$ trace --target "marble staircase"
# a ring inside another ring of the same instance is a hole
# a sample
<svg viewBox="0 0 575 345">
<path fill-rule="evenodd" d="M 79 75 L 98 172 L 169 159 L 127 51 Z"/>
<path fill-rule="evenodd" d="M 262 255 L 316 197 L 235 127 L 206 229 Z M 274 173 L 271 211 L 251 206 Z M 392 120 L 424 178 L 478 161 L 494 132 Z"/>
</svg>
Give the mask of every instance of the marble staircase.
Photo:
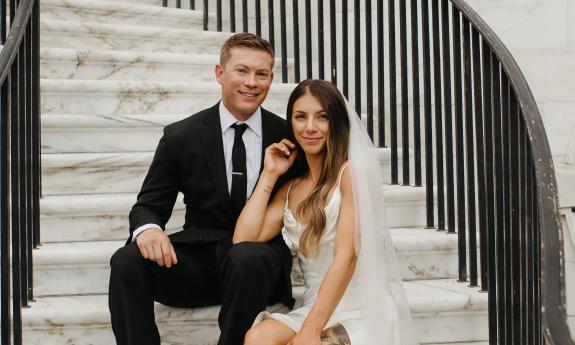
<svg viewBox="0 0 575 345">
<path fill-rule="evenodd" d="M 210 105 L 218 100 L 219 88 L 213 77 L 213 67 L 218 59 L 219 47 L 231 34 L 201 31 L 201 13 L 193 11 L 161 8 L 158 0 L 139 0 L 114 2 L 101 0 L 42 0 L 41 82 L 42 94 L 42 148 L 43 198 L 41 202 L 41 246 L 34 253 L 34 287 L 36 302 L 23 311 L 25 344 L 76 344 L 113 344 L 106 294 L 111 254 L 125 242 L 128 224 L 127 216 L 153 155 L 162 127 Z M 487 339 L 487 295 L 457 280 L 457 236 L 425 228 L 425 194 L 423 188 L 386 185 L 381 185 L 386 201 L 386 211 L 419 341 L 426 344 L 484 344 Z M 186 309 L 171 308 L 156 304 L 157 320 L 166 345 L 212 345 L 217 340 L 217 307 Z M 288 96 L 295 85 L 275 81 L 264 107 L 280 114 L 284 113 Z M 168 227 L 172 232 L 182 225 L 184 207 L 179 199 Z M 390 151 L 380 148 L 380 163 L 387 175 L 390 167 Z M 294 274 L 294 295 L 302 295 L 298 277 Z"/>
</svg>

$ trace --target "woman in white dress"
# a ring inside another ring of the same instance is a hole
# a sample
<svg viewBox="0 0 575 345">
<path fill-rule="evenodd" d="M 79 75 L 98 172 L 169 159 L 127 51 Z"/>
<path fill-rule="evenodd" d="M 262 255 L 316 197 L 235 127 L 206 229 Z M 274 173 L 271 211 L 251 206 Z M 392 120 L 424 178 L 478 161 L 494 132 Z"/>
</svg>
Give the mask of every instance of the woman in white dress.
<svg viewBox="0 0 575 345">
<path fill-rule="evenodd" d="M 305 80 L 296 87 L 290 96 L 286 114 L 291 137 L 268 147 L 265 152 L 264 167 L 258 183 L 238 220 L 233 239 L 234 243 L 249 241 L 266 242 L 283 230 L 284 239 L 297 253 L 305 284 L 302 306 L 286 314 L 261 312 L 245 337 L 244 345 L 314 345 L 341 344 L 364 345 L 382 344 L 399 345 L 413 344 L 409 313 L 398 272 L 393 246 L 384 222 L 380 184 L 379 164 L 371 143 L 356 114 L 350 111 L 344 98 L 331 83 L 321 80 Z M 284 184 L 270 202 L 270 196 L 278 179 L 289 170 L 292 179 Z"/>
</svg>

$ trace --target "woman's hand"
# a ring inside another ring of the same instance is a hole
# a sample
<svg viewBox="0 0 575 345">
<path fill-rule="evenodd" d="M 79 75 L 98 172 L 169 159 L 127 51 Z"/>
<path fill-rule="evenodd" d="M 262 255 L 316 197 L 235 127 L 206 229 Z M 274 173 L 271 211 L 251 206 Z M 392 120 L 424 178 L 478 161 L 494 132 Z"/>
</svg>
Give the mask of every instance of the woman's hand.
<svg viewBox="0 0 575 345">
<path fill-rule="evenodd" d="M 292 165 L 298 152 L 294 150 L 295 146 L 292 142 L 287 139 L 283 139 L 281 142 L 273 144 L 266 148 L 265 152 L 264 163 L 264 170 L 277 176 L 280 176 L 287 172 L 287 171 Z"/>
<path fill-rule="evenodd" d="M 304 327 L 289 341 L 287 345 L 321 345 L 321 332 L 309 331 Z"/>
</svg>

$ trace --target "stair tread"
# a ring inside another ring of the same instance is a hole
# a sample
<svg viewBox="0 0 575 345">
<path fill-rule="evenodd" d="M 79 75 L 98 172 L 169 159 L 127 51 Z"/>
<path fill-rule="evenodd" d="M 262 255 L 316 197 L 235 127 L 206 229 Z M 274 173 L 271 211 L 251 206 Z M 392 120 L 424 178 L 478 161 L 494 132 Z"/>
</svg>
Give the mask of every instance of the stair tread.
<svg viewBox="0 0 575 345">
<path fill-rule="evenodd" d="M 75 266 L 83 264 L 102 264 L 107 266 L 111 256 L 116 250 L 124 245 L 125 240 L 115 240 L 111 241 L 62 242 L 42 244 L 39 250 L 34 250 L 34 259 L 35 267 L 39 269 L 48 265 L 70 265 Z M 457 249 L 457 236 L 450 235 L 430 229 L 416 228 L 392 228 L 390 232 L 397 251 L 405 253 L 415 252 L 452 251 Z"/>
<path fill-rule="evenodd" d="M 487 294 L 479 292 L 478 288 L 470 288 L 467 283 L 460 283 L 452 279 L 438 279 L 403 282 L 408 302 L 413 316 L 432 313 L 436 316 L 443 313 L 464 312 L 487 312 Z M 95 326 L 102 324 L 109 324 L 109 313 L 107 299 L 107 295 L 81 295 L 79 296 L 68 296 L 42 297 L 32 304 L 31 308 L 23 309 L 23 323 L 27 328 L 45 325 L 65 325 L 69 327 L 75 324 L 91 324 Z M 172 308 L 156 303 L 155 307 L 157 319 L 174 319 L 187 320 L 191 322 L 217 322 L 219 306 L 200 308 Z M 294 287 L 294 295 L 298 298 L 303 292 L 303 287 Z M 279 310 L 279 305 L 274 308 Z"/>
</svg>

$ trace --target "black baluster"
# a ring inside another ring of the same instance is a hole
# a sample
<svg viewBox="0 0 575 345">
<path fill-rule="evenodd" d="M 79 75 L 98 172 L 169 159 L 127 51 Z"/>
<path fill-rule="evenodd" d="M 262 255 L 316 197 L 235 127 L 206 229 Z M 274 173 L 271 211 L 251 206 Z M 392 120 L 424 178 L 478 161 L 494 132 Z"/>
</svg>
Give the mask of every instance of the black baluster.
<svg viewBox="0 0 575 345">
<path fill-rule="evenodd" d="M 305 34 L 306 38 L 306 71 L 308 79 L 312 78 L 313 71 L 312 68 L 312 40 L 311 33 L 312 35 L 311 26 L 311 5 L 310 0 L 305 0 L 305 8 L 306 30 Z"/>
<path fill-rule="evenodd" d="M 418 47 L 419 43 L 418 32 L 418 19 L 417 0 L 411 0 L 411 44 L 412 61 L 413 113 L 414 141 L 414 162 L 415 186 L 422 186 L 421 155 L 421 141 L 420 108 L 420 98 L 419 75 L 419 51 Z"/>
<path fill-rule="evenodd" d="M 248 1 L 246 0 L 242 0 L 242 21 L 243 27 L 242 25 L 243 31 L 244 32 L 248 32 Z"/>
<path fill-rule="evenodd" d="M 294 78 L 296 83 L 300 83 L 300 61 L 299 38 L 299 27 L 298 0 L 292 0 L 293 20 L 293 24 L 294 46 Z"/>
<path fill-rule="evenodd" d="M 29 125 L 26 112 L 26 61 L 27 59 L 25 50 L 26 42 L 25 37 L 21 42 L 18 55 L 19 59 L 18 67 L 19 71 L 18 78 L 19 76 L 18 86 L 19 90 L 18 105 L 19 128 L 18 137 L 19 142 L 18 157 L 17 163 L 19 166 L 20 175 L 19 180 L 19 211 L 18 215 L 20 219 L 20 252 L 21 298 L 22 307 L 28 307 L 28 267 L 29 267 L 27 250 L 29 241 L 28 234 L 29 224 L 27 216 L 27 198 L 28 192 L 27 179 L 28 171 L 27 146 L 27 141 Z"/>
<path fill-rule="evenodd" d="M 318 75 L 319 79 L 324 79 L 325 64 L 324 61 L 324 29 L 323 0 L 319 0 L 317 3 L 318 19 L 317 23 L 318 27 Z"/>
<path fill-rule="evenodd" d="M 2 230 L 0 233 L 0 343 L 9 345 L 11 336 L 10 313 L 10 234 L 9 227 L 10 223 L 9 218 L 10 215 L 9 206 L 10 205 L 8 184 L 9 178 L 9 159 L 8 155 L 9 149 L 9 125 L 8 120 L 9 114 L 8 99 L 9 85 L 8 81 L 10 75 L 3 83 L 1 89 L 0 112 L 0 216 L 0 226 Z M 0 14 L 2 14 L 2 27 L 5 31 L 5 19 L 4 10 L 6 8 L 4 0 L 0 9 Z M 1 35 L 4 44 L 5 32 L 4 30 Z"/>
<path fill-rule="evenodd" d="M 458 261 L 459 269 L 459 281 L 467 281 L 467 267 L 466 252 L 464 244 L 466 240 L 465 197 L 465 177 L 464 132 L 463 94 L 462 79 L 461 56 L 462 56 L 461 43 L 460 13 L 455 6 L 452 8 L 453 52 L 455 115 L 456 141 L 456 181 L 457 218 L 458 240 L 464 247 L 459 249 Z"/>
<path fill-rule="evenodd" d="M 271 46 L 275 53 L 275 40 L 274 19 L 274 0 L 268 0 L 268 30 L 269 36 L 268 40 Z"/>
<path fill-rule="evenodd" d="M 343 0 L 342 3 L 342 69 L 343 79 L 342 86 L 343 94 L 349 101 L 349 67 L 348 50 L 349 46 L 348 37 L 348 0 Z"/>
<path fill-rule="evenodd" d="M 355 110 L 358 116 L 361 117 L 362 106 L 361 87 L 361 39 L 360 16 L 360 0 L 355 0 L 354 3 L 354 57 L 355 77 L 354 75 L 355 91 L 354 99 L 355 105 Z"/>
<path fill-rule="evenodd" d="M 512 340 L 512 331 L 511 316 L 513 312 L 512 297 L 512 272 L 513 268 L 512 255 L 512 246 L 511 211 L 512 207 L 511 196 L 511 184 L 512 180 L 511 167 L 511 138 L 510 129 L 512 106 L 511 87 L 506 76 L 504 75 L 502 86 L 503 92 L 502 106 L 503 114 L 503 150 L 504 190 L 504 213 L 505 217 L 504 226 L 505 241 L 504 242 L 506 257 L 504 264 L 504 282 L 505 294 L 504 292 L 505 306 L 504 310 L 506 315 L 503 327 L 506 340 L 509 344 Z"/>
<path fill-rule="evenodd" d="M 439 15 L 439 0 L 432 1 L 433 52 L 434 82 L 435 108 L 435 127 L 436 149 L 436 164 L 437 186 L 437 211 L 438 230 L 445 230 L 444 183 L 443 160 L 443 124 L 442 103 L 441 64 Z"/>
<path fill-rule="evenodd" d="M 378 137 L 379 147 L 383 147 L 386 146 L 385 121 L 385 77 L 384 58 L 385 54 L 384 47 L 384 14 L 383 8 L 384 6 L 383 1 L 377 1 L 377 68 L 378 74 L 377 78 L 378 92 Z"/>
<path fill-rule="evenodd" d="M 527 149 L 528 141 L 526 131 L 526 125 L 522 114 L 520 117 L 520 148 L 519 157 L 520 165 L 519 169 L 520 197 L 519 211 L 520 223 L 520 279 L 521 283 L 520 290 L 520 334 L 520 339 L 522 344 L 527 344 L 528 341 L 527 334 L 528 303 L 530 302 L 527 296 L 527 286 L 529 282 L 527 278 L 527 233 L 528 229 L 527 222 L 527 202 L 526 193 L 527 189 L 526 176 Z"/>
<path fill-rule="evenodd" d="M 176 0 L 176 8 L 181 9 L 181 0 Z"/>
<path fill-rule="evenodd" d="M 11 99 L 10 108 L 11 118 L 10 123 L 11 129 L 10 140 L 11 166 L 11 200 L 12 210 L 11 214 L 12 220 L 11 234 L 12 270 L 12 300 L 13 344 L 22 344 L 22 319 L 21 315 L 22 301 L 21 283 L 22 279 L 21 272 L 20 236 L 23 226 L 20 220 L 20 184 L 19 180 L 22 175 L 19 164 L 17 164 L 19 157 L 19 135 L 21 125 L 19 115 L 19 70 L 20 56 L 16 56 L 11 68 L 10 93 Z"/>
<path fill-rule="evenodd" d="M 229 4 L 230 12 L 230 32 L 236 32 L 235 25 L 235 0 L 230 0 Z"/>
<path fill-rule="evenodd" d="M 473 61 L 474 83 L 475 122 L 476 153 L 477 161 L 477 196 L 479 221 L 480 251 L 480 263 L 481 285 L 482 291 L 487 291 L 487 265 L 486 261 L 487 257 L 485 232 L 486 226 L 485 193 L 485 173 L 484 150 L 483 117 L 482 98 L 481 67 L 484 62 L 480 59 L 480 43 L 479 34 L 474 27 L 472 31 Z"/>
<path fill-rule="evenodd" d="M 486 242 L 487 248 L 487 273 L 488 307 L 490 311 L 489 320 L 489 324 L 490 344 L 495 345 L 497 340 L 497 315 L 496 280 L 496 251 L 494 209 L 494 180 L 493 133 L 492 86 L 492 71 L 496 66 L 492 65 L 491 50 L 485 40 L 483 43 L 483 98 L 485 157 L 485 178 L 487 218 L 485 232 L 482 241 Z"/>
<path fill-rule="evenodd" d="M 223 28 L 222 27 L 222 2 L 221 0 L 217 0 L 216 3 L 216 30 L 219 32 L 221 32 Z M 258 0 L 257 0 L 258 2 L 260 1 Z"/>
<path fill-rule="evenodd" d="M 431 92 L 431 51 L 429 25 L 429 9 L 427 0 L 421 0 L 422 24 L 422 41 L 423 63 L 423 77 L 424 99 L 425 144 L 426 184 L 426 228 L 434 228 L 434 212 L 433 173 L 433 146 Z"/>
<path fill-rule="evenodd" d="M 40 147 L 41 149 L 40 136 L 41 121 L 40 110 L 40 59 L 39 55 L 40 49 L 40 1 L 35 1 L 32 16 L 33 30 L 32 47 L 33 45 L 32 66 L 33 75 L 32 82 L 33 99 L 32 108 L 35 119 L 33 129 L 33 149 L 35 173 L 35 183 L 33 188 L 34 210 L 34 248 L 37 248 L 40 243 L 40 207 L 39 202 L 41 195 L 42 188 L 41 181 L 41 170 Z"/>
<path fill-rule="evenodd" d="M 337 85 L 337 38 L 336 33 L 337 35 L 336 28 L 336 0 L 330 0 L 330 47 L 331 51 L 330 53 L 331 57 L 331 61 L 330 74 L 331 82 L 335 85 Z"/>
<path fill-rule="evenodd" d="M 495 157 L 495 176 L 497 176 L 495 183 L 495 196 L 496 202 L 494 207 L 496 212 L 496 245 L 498 256 L 499 265 L 497 269 L 497 308 L 501 315 L 505 315 L 504 291 L 505 287 L 504 270 L 506 259 L 505 252 L 504 219 L 505 215 L 503 210 L 505 209 L 504 198 L 503 144 L 502 135 L 502 107 L 504 107 L 502 94 L 503 94 L 502 82 L 500 79 L 500 68 L 499 63 L 495 55 L 492 56 L 493 66 L 493 86 L 492 90 L 493 100 L 494 151 Z M 498 339 L 504 343 L 505 336 L 502 325 L 503 318 L 498 318 L 497 322 L 498 332 Z"/>
<path fill-rule="evenodd" d="M 209 0 L 204 0 L 203 5 L 203 30 L 206 31 L 208 30 L 209 14 L 209 8 L 208 4 Z"/>
<path fill-rule="evenodd" d="M 445 134 L 445 161 L 446 177 L 447 199 L 447 229 L 448 233 L 455 233 L 454 191 L 453 162 L 453 144 L 452 111 L 451 82 L 450 44 L 449 35 L 449 19 L 448 0 L 442 0 L 441 13 L 441 19 L 442 45 L 443 51 L 442 55 L 443 67 L 443 83 Z"/>
<path fill-rule="evenodd" d="M 368 133 L 373 141 L 375 142 L 374 137 L 373 103 L 373 77 L 372 54 L 372 37 L 371 28 L 372 24 L 371 13 L 371 0 L 366 0 L 365 3 L 366 12 L 365 16 L 366 20 L 365 26 L 366 30 L 366 46 L 365 50 L 366 58 L 366 100 L 367 122 L 367 129 Z"/>
<path fill-rule="evenodd" d="M 395 13 L 395 0 L 388 0 L 388 22 L 389 70 L 389 74 L 390 122 L 391 152 L 391 184 L 398 184 L 398 139 L 397 134 L 398 130 L 397 117 L 397 111 L 396 60 Z"/>
<path fill-rule="evenodd" d="M 470 286 L 474 287 L 478 286 L 477 258 L 477 241 L 476 237 L 477 231 L 476 224 L 475 189 L 475 159 L 474 142 L 473 138 L 474 134 L 473 97 L 473 85 L 476 82 L 472 73 L 471 39 L 470 34 L 470 22 L 465 18 L 463 18 L 463 44 L 465 103 L 465 134 L 467 181 L 467 214 L 469 237 L 468 241 L 469 259 L 469 270 Z M 465 248 L 465 241 L 460 236 L 459 249 Z M 474 61 L 476 61 L 474 52 Z"/>
<path fill-rule="evenodd" d="M 261 27 L 262 27 L 261 18 L 261 0 L 255 0 L 255 10 L 256 30 L 256 34 L 257 36 L 261 36 L 262 32 Z"/>
<path fill-rule="evenodd" d="M 402 180 L 403 185 L 410 185 L 409 139 L 409 111 L 408 88 L 408 80 L 407 63 L 408 59 L 407 54 L 407 35 L 406 0 L 399 0 L 399 13 L 400 49 L 400 87 L 401 99 L 402 143 L 402 169 L 403 173 Z"/>
<path fill-rule="evenodd" d="M 281 48 L 282 70 L 282 82 L 286 84 L 288 80 L 287 51 L 287 42 L 286 35 L 287 37 L 286 26 L 286 5 L 285 0 L 280 0 L 280 19 L 281 41 Z"/>
<path fill-rule="evenodd" d="M 520 284 L 520 243 L 521 239 L 520 234 L 520 226 L 519 201 L 520 196 L 519 173 L 520 158 L 519 149 L 519 111 L 516 96 L 512 92 L 511 103 L 510 126 L 511 138 L 510 154 L 511 162 L 511 229 L 512 233 L 511 242 L 512 249 L 511 253 L 512 257 L 512 312 L 510 315 L 512 325 L 511 340 L 512 344 L 521 344 L 520 339 L 520 315 L 521 311 Z"/>
<path fill-rule="evenodd" d="M 195 10 L 195 0 L 190 0 L 190 8 L 191 10 Z"/>
</svg>

